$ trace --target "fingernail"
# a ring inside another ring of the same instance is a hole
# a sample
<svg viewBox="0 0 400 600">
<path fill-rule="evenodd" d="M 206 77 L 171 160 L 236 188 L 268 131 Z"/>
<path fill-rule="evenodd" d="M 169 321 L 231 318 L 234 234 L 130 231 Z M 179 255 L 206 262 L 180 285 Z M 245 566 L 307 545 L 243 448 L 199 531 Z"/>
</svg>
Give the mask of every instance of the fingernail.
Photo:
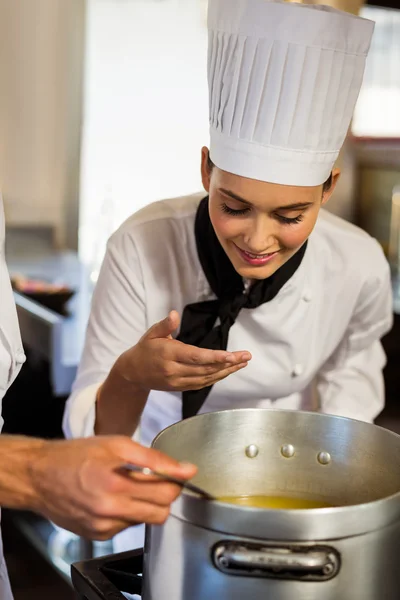
<svg viewBox="0 0 400 600">
<path fill-rule="evenodd" d="M 247 361 L 251 360 L 252 357 L 250 353 L 244 353 L 243 355 L 242 353 L 241 360 L 243 361 Z"/>
</svg>

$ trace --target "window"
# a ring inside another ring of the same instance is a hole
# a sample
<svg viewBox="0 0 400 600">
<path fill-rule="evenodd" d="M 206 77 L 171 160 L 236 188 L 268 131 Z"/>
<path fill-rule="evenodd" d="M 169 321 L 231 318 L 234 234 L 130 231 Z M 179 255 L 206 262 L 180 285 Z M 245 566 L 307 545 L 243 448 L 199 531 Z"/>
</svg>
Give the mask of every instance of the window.
<svg viewBox="0 0 400 600">
<path fill-rule="evenodd" d="M 360 137 L 400 138 L 400 10 L 386 9 L 374 7 L 364 7 L 361 11 L 361 16 L 372 20 L 376 23 L 370 51 L 367 61 L 363 85 L 360 94 L 353 121 L 352 131 L 355 136 Z"/>
<path fill-rule="evenodd" d="M 92 267 L 93 280 L 103 257 L 106 239 L 128 216 L 142 207 L 156 200 L 195 192 L 201 190 L 200 167 L 201 146 L 208 144 L 208 99 L 206 58 L 207 50 L 206 2 L 200 0 L 87 0 L 86 53 L 81 176 L 81 197 L 79 241 L 81 258 Z"/>
</svg>

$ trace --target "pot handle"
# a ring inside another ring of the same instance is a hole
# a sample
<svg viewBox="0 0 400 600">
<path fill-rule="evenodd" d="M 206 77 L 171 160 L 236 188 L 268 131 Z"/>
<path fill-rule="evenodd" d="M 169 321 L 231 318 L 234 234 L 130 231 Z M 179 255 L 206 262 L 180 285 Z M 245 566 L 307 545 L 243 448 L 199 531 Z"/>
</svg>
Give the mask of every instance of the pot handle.
<svg viewBox="0 0 400 600">
<path fill-rule="evenodd" d="M 212 551 L 213 561 L 216 568 L 227 574 L 244 576 L 291 580 L 324 581 L 334 578 L 340 570 L 340 555 L 335 549 L 325 546 L 304 546 L 294 545 L 280 546 L 229 541 L 223 541 L 216 544 Z"/>
</svg>

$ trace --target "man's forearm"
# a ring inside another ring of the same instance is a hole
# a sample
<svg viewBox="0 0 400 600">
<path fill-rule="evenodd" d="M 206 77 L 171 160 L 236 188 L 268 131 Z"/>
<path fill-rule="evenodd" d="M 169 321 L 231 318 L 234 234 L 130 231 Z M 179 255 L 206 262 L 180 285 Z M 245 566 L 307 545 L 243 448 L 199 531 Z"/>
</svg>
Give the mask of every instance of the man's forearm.
<svg viewBox="0 0 400 600">
<path fill-rule="evenodd" d="M 39 510 L 40 504 L 38 496 L 33 484 L 33 480 L 31 474 L 37 452 L 48 442 L 38 439 L 19 436 L 0 435 L 0 506 L 11 508 L 26 510 Z"/>
</svg>

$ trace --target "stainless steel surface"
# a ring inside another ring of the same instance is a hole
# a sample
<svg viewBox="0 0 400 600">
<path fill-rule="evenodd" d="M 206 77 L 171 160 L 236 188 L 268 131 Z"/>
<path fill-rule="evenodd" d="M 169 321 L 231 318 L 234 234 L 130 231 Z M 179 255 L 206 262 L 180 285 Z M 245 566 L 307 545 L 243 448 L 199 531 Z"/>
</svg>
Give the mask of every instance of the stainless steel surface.
<svg viewBox="0 0 400 600">
<path fill-rule="evenodd" d="M 385 529 L 381 529 L 359 536 L 351 536 L 323 542 L 339 554 L 341 562 L 340 573 L 329 581 L 287 581 L 248 576 L 229 575 L 216 569 L 212 561 L 212 550 L 216 544 L 227 541 L 257 543 L 253 538 L 229 536 L 171 517 L 163 527 L 153 527 L 147 535 L 147 543 L 145 554 L 144 591 L 141 600 L 164 600 L 169 597 L 174 600 L 399 600 L 400 521 Z M 315 543 L 300 543 L 292 541 L 306 550 Z"/>
<path fill-rule="evenodd" d="M 179 479 L 166 474 L 161 473 L 153 470 L 147 467 L 143 467 L 130 463 L 126 463 L 121 465 L 121 469 L 129 472 L 138 473 L 149 476 L 154 476 L 167 482 L 173 483 L 178 485 L 185 489 L 190 491 L 208 500 L 216 500 L 216 498 L 204 490 L 195 485 L 191 484 L 190 482 Z"/>
<path fill-rule="evenodd" d="M 374 522 L 377 528 L 388 525 L 400 517 L 400 436 L 373 425 L 344 418 L 298 411 L 242 409 L 201 415 L 178 423 L 165 430 L 154 440 L 154 447 L 177 459 L 197 463 L 198 473 L 192 482 L 215 496 L 266 495 L 295 495 L 329 504 L 335 507 L 315 510 L 269 511 L 218 503 L 204 506 L 194 497 L 183 494 L 172 507 L 172 513 L 199 525 L 237 534 L 287 540 L 288 531 L 298 539 L 309 540 L 311 535 L 314 540 L 366 533 Z M 296 447 L 296 454 L 289 460 L 283 457 L 280 450 L 288 439 Z M 260 447 L 257 458 L 249 459 L 242 450 L 251 442 Z M 322 449 L 333 457 L 329 465 L 321 465 L 316 458 Z"/>
<path fill-rule="evenodd" d="M 197 463 L 199 470 L 194 482 L 217 496 L 248 495 L 289 495 L 307 498 L 335 505 L 331 508 L 300 510 L 267 510 L 203 501 L 184 492 L 172 507 L 171 515 L 164 526 L 148 528 L 146 539 L 145 584 L 144 600 L 162 600 L 166 595 L 177 600 L 241 600 L 245 598 L 283 600 L 398 600 L 400 577 L 398 558 L 400 551 L 400 436 L 372 425 L 338 417 L 294 411 L 244 409 L 201 415 L 172 426 L 157 436 L 153 446 L 177 459 Z M 301 581 L 264 578 L 251 573 L 230 575 L 220 571 L 210 559 L 216 544 L 230 542 L 255 545 L 304 548 L 304 553 L 317 546 L 327 546 L 340 558 L 340 572 L 330 581 Z M 253 443 L 260 449 L 257 457 L 249 459 L 242 450 Z M 296 451 L 289 460 L 282 455 L 282 446 L 291 443 Z M 329 453 L 331 462 L 319 461 L 318 457 L 327 458 Z"/>
</svg>

